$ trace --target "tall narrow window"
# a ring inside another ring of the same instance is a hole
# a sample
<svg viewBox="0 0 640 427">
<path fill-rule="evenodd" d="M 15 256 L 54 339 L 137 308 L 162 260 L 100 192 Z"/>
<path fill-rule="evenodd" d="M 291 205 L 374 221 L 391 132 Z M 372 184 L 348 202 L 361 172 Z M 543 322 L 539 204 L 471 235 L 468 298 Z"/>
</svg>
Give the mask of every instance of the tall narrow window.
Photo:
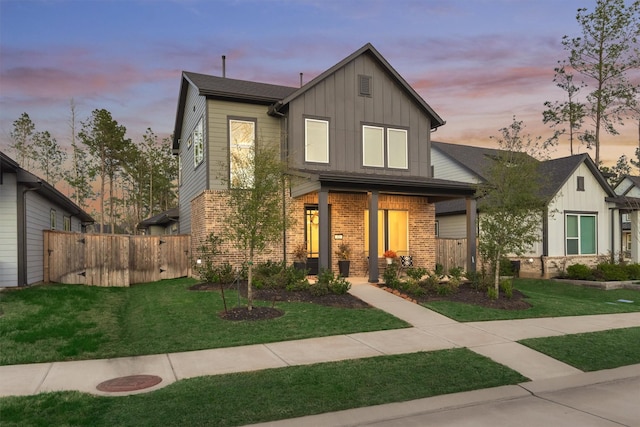
<svg viewBox="0 0 640 427">
<path fill-rule="evenodd" d="M 56 211 L 55 209 L 51 209 L 50 212 L 50 228 L 51 230 L 55 230 L 56 228 Z"/>
<path fill-rule="evenodd" d="M 234 188 L 249 188 L 253 187 L 254 179 L 254 162 L 255 140 L 255 122 L 243 120 L 229 120 L 230 150 L 230 185 Z"/>
<path fill-rule="evenodd" d="M 196 167 L 203 161 L 204 157 L 204 131 L 203 118 L 200 119 L 194 129 L 192 137 L 193 137 L 194 154 L 194 167 Z"/>
<path fill-rule="evenodd" d="M 384 167 L 384 131 L 382 127 L 363 126 L 363 165 L 367 166 Z"/>
<path fill-rule="evenodd" d="M 305 161 L 310 162 L 325 163 L 329 163 L 329 122 L 324 120 L 310 119 L 305 119 Z"/>
<path fill-rule="evenodd" d="M 70 216 L 64 216 L 63 219 L 63 230 L 66 231 L 71 231 L 71 220 Z"/>
<path fill-rule="evenodd" d="M 585 191 L 585 184 L 584 177 L 582 176 L 578 176 L 577 179 L 577 191 Z"/>
<path fill-rule="evenodd" d="M 387 129 L 387 137 L 388 167 L 391 168 L 408 169 L 407 131 L 400 129 Z"/>
<path fill-rule="evenodd" d="M 595 215 L 566 214 L 566 251 L 567 255 L 573 255 L 596 254 L 597 248 L 597 223 Z"/>
</svg>

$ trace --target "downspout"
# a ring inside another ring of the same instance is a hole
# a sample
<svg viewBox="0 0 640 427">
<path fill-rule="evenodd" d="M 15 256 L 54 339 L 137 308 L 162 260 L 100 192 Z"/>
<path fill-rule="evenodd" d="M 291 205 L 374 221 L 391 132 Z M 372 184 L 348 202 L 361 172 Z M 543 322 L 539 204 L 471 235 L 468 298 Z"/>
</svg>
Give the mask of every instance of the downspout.
<svg viewBox="0 0 640 427">
<path fill-rule="evenodd" d="M 41 186 L 39 187 L 23 189 L 19 208 L 22 210 L 21 214 L 19 218 L 23 224 L 18 224 L 18 242 L 19 246 L 18 275 L 18 286 L 21 287 L 28 286 L 27 279 L 27 223 L 26 194 L 30 191 L 37 191 L 42 185 L 41 181 L 37 183 Z"/>
</svg>

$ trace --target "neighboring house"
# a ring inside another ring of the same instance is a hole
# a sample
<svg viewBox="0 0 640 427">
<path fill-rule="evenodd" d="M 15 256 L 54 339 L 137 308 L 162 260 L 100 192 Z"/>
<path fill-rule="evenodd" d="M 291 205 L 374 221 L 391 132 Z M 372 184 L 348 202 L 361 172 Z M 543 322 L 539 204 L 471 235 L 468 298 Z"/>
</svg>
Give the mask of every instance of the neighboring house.
<svg viewBox="0 0 640 427">
<path fill-rule="evenodd" d="M 625 175 L 614 188 L 618 203 L 622 213 L 621 222 L 622 238 L 622 252 L 625 259 L 637 260 L 639 256 L 640 229 L 638 227 L 638 206 L 640 203 L 640 176 Z"/>
<path fill-rule="evenodd" d="M 310 268 L 330 268 L 337 272 L 337 260 L 333 254 L 338 243 L 347 243 L 352 247 L 351 270 L 354 275 L 369 274 L 370 281 L 378 281 L 378 259 L 387 248 L 413 257 L 414 264 L 430 268 L 435 266 L 435 201 L 466 197 L 472 206 L 473 187 L 467 184 L 433 178 L 431 172 L 431 132 L 445 123 L 371 44 L 367 44 L 300 88 L 282 86 L 183 72 L 174 133 L 173 149 L 180 162 L 179 212 L 181 233 L 192 233 L 192 248 L 197 248 L 208 234 L 220 230 L 226 207 L 224 192 L 236 165 L 230 164 L 230 152 L 268 143 L 278 144 L 292 174 L 299 178 L 292 179 L 286 201 L 293 207 L 298 223 L 260 258 L 290 261 L 294 246 L 306 242 Z M 240 255 L 229 251 L 229 260 L 239 263 Z M 475 253 L 475 241 L 470 241 L 470 253 Z"/>
<path fill-rule="evenodd" d="M 587 153 L 540 162 L 540 174 L 543 181 L 541 187 L 542 195 L 549 201 L 546 215 L 540 227 L 540 242 L 533 246 L 530 251 L 520 258 L 522 275 L 550 277 L 564 270 L 569 265 L 576 263 L 594 264 L 603 257 L 611 258 L 621 252 L 620 231 L 620 220 L 621 206 L 613 191 Z M 455 179 L 472 183 L 486 182 L 485 171 L 497 154 L 498 150 L 437 142 L 432 142 L 434 176 L 440 178 Z M 466 214 L 459 201 L 437 203 L 436 212 L 440 238 L 466 238 L 464 223 Z"/>
<path fill-rule="evenodd" d="M 137 229 L 141 231 L 145 235 L 163 235 L 178 234 L 179 228 L 179 209 L 176 207 L 160 213 L 142 221 L 137 225 Z"/>
<path fill-rule="evenodd" d="M 0 151 L 0 287 L 12 287 L 32 284 L 43 281 L 44 257 L 44 245 L 43 230 L 57 230 L 81 232 L 86 224 L 94 222 L 92 218 L 69 199 L 45 181 L 19 167 L 16 162 Z"/>
</svg>

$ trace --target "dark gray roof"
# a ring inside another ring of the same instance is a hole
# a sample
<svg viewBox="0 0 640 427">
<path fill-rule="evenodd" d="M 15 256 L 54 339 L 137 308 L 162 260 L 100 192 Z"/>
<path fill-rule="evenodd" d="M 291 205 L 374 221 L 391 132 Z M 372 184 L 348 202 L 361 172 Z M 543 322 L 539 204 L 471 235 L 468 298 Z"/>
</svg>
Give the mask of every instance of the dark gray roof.
<svg viewBox="0 0 640 427">
<path fill-rule="evenodd" d="M 51 185 L 42 179 L 20 167 L 18 163 L 2 152 L 0 152 L 0 185 L 2 185 L 2 173 L 7 172 L 16 173 L 18 183 L 32 189 L 46 199 L 62 207 L 74 216 L 84 223 L 93 223 L 94 219 L 67 197 Z"/>
<path fill-rule="evenodd" d="M 204 96 L 226 98 L 256 102 L 261 102 L 268 104 L 281 100 L 297 90 L 298 88 L 241 80 L 233 79 L 184 71 L 183 76 L 195 86 L 199 89 L 199 94 Z"/>
<path fill-rule="evenodd" d="M 547 197 L 551 197 L 555 195 L 579 166 L 584 163 L 591 171 L 609 197 L 615 196 L 613 191 L 588 154 L 584 153 L 577 155 L 569 156 L 561 158 L 548 160 L 541 162 L 539 171 L 542 180 L 541 189 L 542 194 Z"/>
<path fill-rule="evenodd" d="M 177 222 L 179 219 L 179 209 L 180 208 L 176 207 L 160 213 L 156 215 L 146 219 L 140 222 L 137 227 L 139 229 L 146 228 L 153 225 L 168 225 Z"/>
<path fill-rule="evenodd" d="M 435 148 L 455 161 L 482 180 L 486 182 L 485 172 L 491 160 L 496 158 L 500 154 L 500 150 L 488 148 L 432 141 L 432 148 Z"/>
<path fill-rule="evenodd" d="M 619 185 L 621 185 L 624 180 L 626 179 L 630 180 L 632 185 L 627 188 L 621 195 L 625 195 L 635 187 L 640 188 L 640 176 L 624 175 L 620 181 L 616 184 L 615 188 L 617 189 Z"/>
</svg>

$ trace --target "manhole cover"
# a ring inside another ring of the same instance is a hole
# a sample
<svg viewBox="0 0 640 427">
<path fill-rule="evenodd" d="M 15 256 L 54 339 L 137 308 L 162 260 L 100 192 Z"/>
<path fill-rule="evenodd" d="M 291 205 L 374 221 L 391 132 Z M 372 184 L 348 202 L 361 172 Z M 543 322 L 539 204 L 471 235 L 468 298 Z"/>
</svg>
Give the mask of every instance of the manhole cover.
<svg viewBox="0 0 640 427">
<path fill-rule="evenodd" d="M 140 390 L 148 388 L 160 383 L 163 379 L 161 377 L 152 375 L 131 375 L 133 376 L 128 376 L 116 378 L 102 382 L 97 387 L 98 391 L 109 392 L 126 392 Z"/>
</svg>

